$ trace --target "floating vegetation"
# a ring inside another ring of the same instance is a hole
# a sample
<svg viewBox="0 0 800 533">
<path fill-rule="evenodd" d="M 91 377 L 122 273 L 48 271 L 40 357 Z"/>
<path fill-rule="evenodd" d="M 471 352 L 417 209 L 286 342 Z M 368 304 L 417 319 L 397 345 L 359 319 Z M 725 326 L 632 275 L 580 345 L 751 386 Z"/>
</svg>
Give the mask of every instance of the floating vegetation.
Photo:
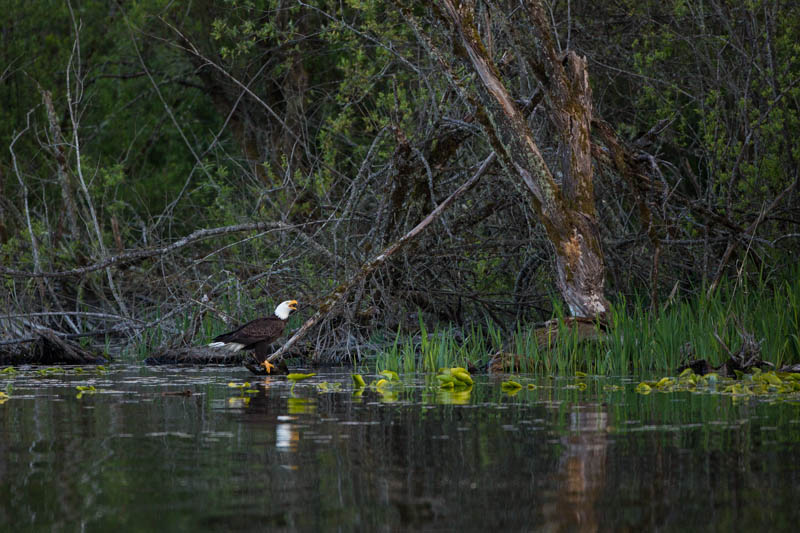
<svg viewBox="0 0 800 533">
<path fill-rule="evenodd" d="M 579 371 L 574 373 L 577 380 L 575 383 L 567 385 L 563 388 L 568 389 L 575 389 L 581 391 L 587 390 L 588 386 L 585 380 L 588 374 Z"/>
<path fill-rule="evenodd" d="M 292 386 L 290 390 L 290 394 L 294 394 L 294 388 L 297 382 L 310 378 L 316 375 L 316 373 L 291 373 L 287 375 L 287 379 L 292 382 Z"/>
<path fill-rule="evenodd" d="M 249 382 L 238 383 L 234 382 L 229 382 L 226 387 L 236 389 L 239 391 L 239 396 L 236 396 L 228 398 L 228 405 L 231 407 L 247 407 L 250 402 L 250 395 L 257 394 L 260 392 L 257 388 L 252 388 L 252 384 Z"/>
<path fill-rule="evenodd" d="M 287 379 L 294 382 L 301 381 L 312 377 L 316 375 L 316 373 L 291 373 L 287 375 Z"/>
<path fill-rule="evenodd" d="M 241 408 L 249 406 L 251 398 L 246 396 L 238 396 L 232 397 L 227 399 L 229 407 L 236 408 Z"/>
<path fill-rule="evenodd" d="M 518 382 L 514 380 L 509 380 L 501 382 L 501 390 L 506 393 L 512 396 L 518 393 L 521 388 L 522 390 L 522 385 Z"/>
<path fill-rule="evenodd" d="M 764 372 L 755 367 L 750 373 L 736 372 L 736 378 L 724 378 L 715 373 L 703 375 L 695 374 L 689 367 L 677 377 L 664 377 L 656 381 L 643 381 L 636 386 L 636 392 L 643 394 L 649 394 L 655 392 L 669 393 L 686 391 L 725 394 L 735 396 L 789 396 L 795 398 L 800 398 L 800 373 L 779 372 L 773 371 Z"/>
<path fill-rule="evenodd" d="M 379 374 L 384 376 L 390 381 L 397 381 L 399 380 L 399 376 L 397 372 L 390 370 L 382 370 Z"/>
<path fill-rule="evenodd" d="M 361 397 L 367 388 L 371 391 L 378 394 L 382 402 L 393 402 L 399 400 L 399 394 L 405 390 L 404 386 L 396 372 L 389 371 L 379 372 L 379 376 L 385 376 L 372 382 L 367 386 L 362 376 L 354 373 L 352 377 L 354 387 L 353 394 L 354 397 Z"/>
<path fill-rule="evenodd" d="M 46 367 L 48 368 L 43 368 L 35 370 L 35 374 L 42 377 L 45 377 L 57 374 L 65 374 L 66 370 L 61 367 Z"/>
<path fill-rule="evenodd" d="M 360 374 L 354 374 L 351 376 L 355 387 L 358 389 L 362 389 L 366 387 L 366 384 L 363 378 Z"/>
<path fill-rule="evenodd" d="M 442 404 L 465 405 L 470 403 L 473 387 L 470 386 L 465 388 L 450 388 L 446 389 L 440 388 L 437 389 L 436 398 L 438 403 Z"/>
<path fill-rule="evenodd" d="M 399 378 L 390 380 L 385 378 L 382 378 L 370 384 L 370 388 L 376 392 L 379 395 L 382 402 L 394 402 L 398 400 L 400 394 L 404 389 L 403 385 L 399 380 Z"/>
<path fill-rule="evenodd" d="M 228 398 L 228 404 L 232 407 L 245 407 L 249 405 L 250 397 L 245 395 L 259 394 L 260 390 L 253 388 L 250 382 L 237 383 L 235 382 L 230 382 L 226 385 L 230 388 L 234 388 L 239 390 L 240 394 L 239 396 Z"/>
<path fill-rule="evenodd" d="M 451 368 L 445 368 L 440 370 L 436 377 L 439 382 L 441 388 L 446 389 L 462 389 L 473 386 L 473 381 L 469 373 L 462 367 L 453 367 Z"/>
<path fill-rule="evenodd" d="M 322 382 L 317 384 L 317 387 L 320 392 L 339 392 L 342 388 L 342 384 L 338 382 L 335 382 L 331 384 L 327 382 Z"/>
<path fill-rule="evenodd" d="M 76 396 L 77 399 L 81 399 L 86 394 L 92 395 L 97 393 L 97 389 L 93 385 L 83 386 L 80 385 L 75 387 L 78 392 Z"/>
<path fill-rule="evenodd" d="M 80 366 L 70 367 L 52 366 L 20 371 L 15 366 L 8 366 L 0 370 L 0 376 L 7 377 L 14 376 L 21 372 L 26 375 L 32 374 L 37 377 L 49 377 L 59 375 L 83 375 L 90 371 Z M 99 365 L 95 368 L 99 374 L 107 372 L 107 368 Z"/>
</svg>

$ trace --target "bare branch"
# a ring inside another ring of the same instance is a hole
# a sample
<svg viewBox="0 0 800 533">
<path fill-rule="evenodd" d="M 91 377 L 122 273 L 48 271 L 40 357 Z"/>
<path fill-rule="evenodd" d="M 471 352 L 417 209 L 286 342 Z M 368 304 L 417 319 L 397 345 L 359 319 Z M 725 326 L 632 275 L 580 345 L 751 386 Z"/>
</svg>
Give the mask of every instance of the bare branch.
<svg viewBox="0 0 800 533">
<path fill-rule="evenodd" d="M 58 278 L 83 275 L 112 266 L 126 265 L 152 257 L 164 255 L 177 250 L 195 242 L 209 238 L 234 233 L 250 231 L 269 231 L 273 230 L 290 231 L 295 231 L 304 226 L 311 225 L 316 223 L 293 225 L 277 222 L 258 222 L 206 229 L 197 230 L 186 236 L 166 246 L 145 250 L 138 250 L 108 257 L 99 262 L 79 268 L 55 272 L 40 272 L 38 268 L 36 272 L 22 271 L 0 266 L 0 275 L 17 278 Z"/>
<path fill-rule="evenodd" d="M 279 349 L 267 358 L 267 361 L 271 361 L 281 356 L 311 328 L 332 311 L 334 307 L 342 301 L 352 288 L 386 262 L 389 257 L 420 234 L 429 224 L 435 220 L 459 197 L 476 183 L 496 159 L 496 153 L 492 152 L 482 163 L 474 175 L 457 189 L 424 219 L 405 235 L 386 248 L 371 260 L 363 265 L 359 271 L 346 283 L 339 286 L 325 299 L 316 313 L 304 323 L 298 331 Z"/>
</svg>

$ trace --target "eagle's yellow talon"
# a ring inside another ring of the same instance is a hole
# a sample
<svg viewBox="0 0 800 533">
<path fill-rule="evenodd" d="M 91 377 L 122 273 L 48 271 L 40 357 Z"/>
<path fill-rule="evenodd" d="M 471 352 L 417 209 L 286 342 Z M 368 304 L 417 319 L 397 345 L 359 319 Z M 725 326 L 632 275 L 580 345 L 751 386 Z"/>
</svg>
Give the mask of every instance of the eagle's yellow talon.
<svg viewBox="0 0 800 533">
<path fill-rule="evenodd" d="M 266 360 L 261 363 L 261 364 L 265 369 L 268 374 L 272 372 L 270 371 L 275 368 L 275 365 Z"/>
</svg>

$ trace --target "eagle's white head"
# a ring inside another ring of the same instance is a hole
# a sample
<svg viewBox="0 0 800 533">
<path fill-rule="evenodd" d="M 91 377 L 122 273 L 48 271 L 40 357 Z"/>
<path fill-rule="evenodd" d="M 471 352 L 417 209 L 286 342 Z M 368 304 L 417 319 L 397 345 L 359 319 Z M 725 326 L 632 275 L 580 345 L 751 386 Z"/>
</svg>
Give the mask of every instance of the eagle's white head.
<svg viewBox="0 0 800 533">
<path fill-rule="evenodd" d="M 278 305 L 275 311 L 275 315 L 282 320 L 286 320 L 291 313 L 297 309 L 297 300 L 290 300 L 282 302 Z"/>
</svg>

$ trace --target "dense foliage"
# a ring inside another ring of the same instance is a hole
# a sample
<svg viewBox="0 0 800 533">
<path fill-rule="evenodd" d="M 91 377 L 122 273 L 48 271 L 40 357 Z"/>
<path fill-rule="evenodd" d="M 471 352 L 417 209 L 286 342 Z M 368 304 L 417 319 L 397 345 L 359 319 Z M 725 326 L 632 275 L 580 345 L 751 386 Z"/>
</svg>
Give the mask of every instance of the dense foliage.
<svg viewBox="0 0 800 533">
<path fill-rule="evenodd" d="M 3 267 L 0 303 L 3 331 L 23 337 L 33 323 L 74 334 L 97 330 L 129 335 L 156 325 L 169 333 L 200 325 L 205 316 L 243 320 L 290 296 L 316 307 L 325 295 L 359 271 L 364 263 L 405 234 L 473 174 L 492 149 L 471 101 L 459 94 L 441 68 L 435 50 L 460 54 L 436 4 L 374 1 L 202 0 L 185 4 L 154 0 L 135 2 L 13 2 L 0 13 L 0 145 L 0 263 Z M 547 2 L 558 47 L 587 57 L 594 101 L 595 190 L 610 299 L 646 293 L 643 304 L 657 308 L 665 300 L 713 286 L 723 277 L 782 280 L 796 256 L 800 199 L 797 183 L 800 158 L 800 6 L 761 0 Z M 497 164 L 420 236 L 359 285 L 320 328 L 321 346 L 349 353 L 381 326 L 396 332 L 418 308 L 433 320 L 462 324 L 488 318 L 499 324 L 550 317 L 554 296 L 550 245 L 525 196 Z M 504 83 L 525 110 L 546 160 L 557 169 L 566 156 L 543 105 L 535 75 L 514 48 L 515 3 L 477 2 L 477 27 Z M 615 158 L 609 130 L 632 158 L 625 167 Z M 455 71 L 463 87 L 476 87 L 475 74 L 458 66 Z M 75 274 L 31 276 L 75 269 Z"/>
</svg>

